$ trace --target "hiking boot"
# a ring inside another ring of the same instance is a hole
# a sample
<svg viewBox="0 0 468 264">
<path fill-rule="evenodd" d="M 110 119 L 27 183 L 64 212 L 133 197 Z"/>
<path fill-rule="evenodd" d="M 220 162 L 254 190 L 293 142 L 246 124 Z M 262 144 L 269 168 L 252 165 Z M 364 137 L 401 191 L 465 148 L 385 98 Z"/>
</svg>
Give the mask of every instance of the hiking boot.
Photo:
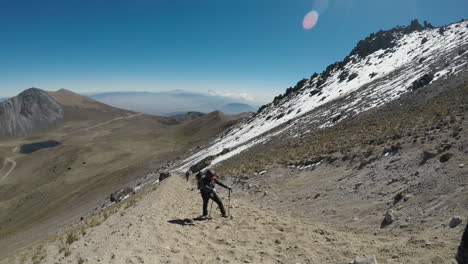
<svg viewBox="0 0 468 264">
<path fill-rule="evenodd" d="M 228 215 L 226 214 L 220 215 L 224 218 L 228 218 Z"/>
</svg>

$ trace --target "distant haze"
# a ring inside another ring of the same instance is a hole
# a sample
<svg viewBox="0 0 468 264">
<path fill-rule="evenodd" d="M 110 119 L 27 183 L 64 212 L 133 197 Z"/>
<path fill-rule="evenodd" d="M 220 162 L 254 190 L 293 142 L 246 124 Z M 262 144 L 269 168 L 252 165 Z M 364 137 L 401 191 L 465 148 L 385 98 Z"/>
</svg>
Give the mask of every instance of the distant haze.
<svg viewBox="0 0 468 264">
<path fill-rule="evenodd" d="M 205 113 L 211 112 L 217 110 L 221 111 L 227 114 L 236 114 L 244 112 L 254 112 L 258 110 L 258 105 L 251 105 L 248 100 L 218 95 L 189 92 L 181 90 L 153 93 L 149 92 L 114 92 L 93 94 L 88 96 L 103 103 L 116 107 L 133 111 L 159 115 L 174 115 L 193 111 Z"/>
</svg>

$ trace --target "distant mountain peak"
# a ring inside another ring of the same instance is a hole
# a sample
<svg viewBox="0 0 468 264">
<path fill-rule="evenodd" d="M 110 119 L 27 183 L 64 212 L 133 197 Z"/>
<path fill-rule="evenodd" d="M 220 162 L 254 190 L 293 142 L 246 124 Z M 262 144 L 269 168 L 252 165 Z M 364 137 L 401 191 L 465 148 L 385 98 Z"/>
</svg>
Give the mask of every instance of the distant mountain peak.
<svg viewBox="0 0 468 264">
<path fill-rule="evenodd" d="M 230 114 L 238 114 L 244 112 L 256 112 L 256 107 L 244 103 L 242 99 L 217 95 L 213 95 L 204 93 L 190 92 L 179 90 L 174 90 L 166 92 L 145 92 L 147 93 L 137 92 L 118 93 L 110 92 L 90 95 L 92 98 L 100 102 L 124 109 L 151 114 L 170 116 L 184 114 L 190 111 L 208 113 L 217 110 Z"/>
<path fill-rule="evenodd" d="M 18 95 L 0 103 L 0 136 L 15 136 L 30 135 L 39 129 L 47 127 L 63 119 L 63 109 L 61 105 L 45 91 L 37 88 L 30 88 L 25 90 Z"/>
<path fill-rule="evenodd" d="M 181 89 L 177 89 L 175 90 L 171 90 L 166 93 L 185 93 L 187 92 Z"/>
</svg>

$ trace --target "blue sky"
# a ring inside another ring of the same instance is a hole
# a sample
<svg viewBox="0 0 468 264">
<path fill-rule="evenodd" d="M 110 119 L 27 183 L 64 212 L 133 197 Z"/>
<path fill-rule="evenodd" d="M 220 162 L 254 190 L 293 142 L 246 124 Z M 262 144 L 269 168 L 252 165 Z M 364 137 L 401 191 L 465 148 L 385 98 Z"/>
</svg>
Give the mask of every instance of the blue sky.
<svg viewBox="0 0 468 264">
<path fill-rule="evenodd" d="M 345 57 L 359 40 L 378 30 L 409 24 L 411 19 L 427 20 L 436 26 L 457 21 L 466 17 L 468 1 L 464 0 L 384 0 L 205 0 L 0 0 L 0 96 L 12 96 L 32 86 L 48 90 L 64 88 L 82 93 L 108 91 L 164 91 L 178 89 L 203 92 L 211 90 L 227 94 L 246 94 L 258 101 L 265 102 L 314 72 L 320 72 L 328 65 Z M 302 23 L 304 16 L 312 10 L 319 10 L 318 24 L 310 30 L 303 30 Z"/>
</svg>

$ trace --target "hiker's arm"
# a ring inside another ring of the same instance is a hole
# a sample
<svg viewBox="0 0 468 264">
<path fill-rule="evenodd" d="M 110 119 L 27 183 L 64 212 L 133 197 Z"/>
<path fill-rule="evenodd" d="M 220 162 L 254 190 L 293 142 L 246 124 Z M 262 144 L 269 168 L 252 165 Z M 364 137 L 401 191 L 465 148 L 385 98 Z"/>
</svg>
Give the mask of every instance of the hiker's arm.
<svg viewBox="0 0 468 264">
<path fill-rule="evenodd" d="M 224 184 L 216 179 L 215 178 L 215 183 L 227 189 L 232 189 L 230 187 Z"/>
</svg>

